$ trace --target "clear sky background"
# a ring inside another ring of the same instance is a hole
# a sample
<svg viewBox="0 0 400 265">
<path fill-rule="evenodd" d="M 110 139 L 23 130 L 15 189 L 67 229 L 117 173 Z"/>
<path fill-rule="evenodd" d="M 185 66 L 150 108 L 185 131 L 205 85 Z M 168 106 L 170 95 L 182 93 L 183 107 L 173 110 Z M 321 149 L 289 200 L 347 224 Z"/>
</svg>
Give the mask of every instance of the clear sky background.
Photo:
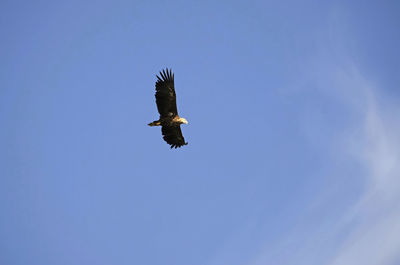
<svg viewBox="0 0 400 265">
<path fill-rule="evenodd" d="M 0 265 L 138 264 L 147 265 L 244 265 L 285 264 L 308 265 L 400 265 L 400 1 L 82 1 L 0 1 Z M 158 118 L 154 96 L 155 74 L 166 66 L 174 70 L 179 114 L 190 122 L 181 128 L 189 145 L 172 151 L 163 140 L 159 129 L 146 124 Z"/>
</svg>

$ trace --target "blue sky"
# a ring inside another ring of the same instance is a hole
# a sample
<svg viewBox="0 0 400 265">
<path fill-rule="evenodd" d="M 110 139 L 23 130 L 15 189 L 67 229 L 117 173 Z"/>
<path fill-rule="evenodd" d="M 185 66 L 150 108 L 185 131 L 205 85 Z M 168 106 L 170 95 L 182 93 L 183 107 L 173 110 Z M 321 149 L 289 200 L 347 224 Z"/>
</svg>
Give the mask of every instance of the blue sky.
<svg viewBox="0 0 400 265">
<path fill-rule="evenodd" d="M 0 213 L 0 263 L 9 265 L 92 264 L 200 265 L 323 264 L 330 265 L 377 264 L 394 265 L 400 263 L 400 104 L 400 60 L 399 1 L 141 1 L 72 1 L 1 1 L 0 6 L 0 59 Z M 160 130 L 145 125 L 158 117 L 154 100 L 155 74 L 166 66 L 174 70 L 179 113 L 190 122 L 181 128 L 189 145 L 172 151 L 162 139 Z"/>
</svg>

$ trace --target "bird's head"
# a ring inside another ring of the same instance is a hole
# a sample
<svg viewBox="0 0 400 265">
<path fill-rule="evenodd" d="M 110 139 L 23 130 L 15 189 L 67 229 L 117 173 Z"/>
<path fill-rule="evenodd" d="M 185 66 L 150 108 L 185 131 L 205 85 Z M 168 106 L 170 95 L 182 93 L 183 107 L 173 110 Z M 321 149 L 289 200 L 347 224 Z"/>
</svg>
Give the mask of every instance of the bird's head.
<svg viewBox="0 0 400 265">
<path fill-rule="evenodd" d="M 179 118 L 179 122 L 182 124 L 188 124 L 188 121 L 184 118 Z"/>
</svg>

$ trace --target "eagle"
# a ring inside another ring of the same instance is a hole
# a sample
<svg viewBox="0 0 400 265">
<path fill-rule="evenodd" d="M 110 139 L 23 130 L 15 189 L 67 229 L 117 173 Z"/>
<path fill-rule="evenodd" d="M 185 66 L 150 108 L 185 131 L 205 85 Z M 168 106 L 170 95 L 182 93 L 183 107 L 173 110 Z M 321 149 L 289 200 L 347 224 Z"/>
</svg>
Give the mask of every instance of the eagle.
<svg viewBox="0 0 400 265">
<path fill-rule="evenodd" d="M 179 117 L 177 109 L 176 100 L 176 95 L 174 85 L 174 75 L 171 69 L 166 68 L 165 70 L 160 71 L 160 76 L 156 75 L 157 79 L 155 86 L 156 91 L 155 95 L 157 108 L 160 115 L 159 120 L 154 121 L 148 124 L 150 126 L 161 126 L 161 130 L 164 140 L 170 145 L 171 149 L 183 146 L 188 144 L 184 139 L 180 126 L 182 124 L 189 124 L 185 118 Z"/>
</svg>

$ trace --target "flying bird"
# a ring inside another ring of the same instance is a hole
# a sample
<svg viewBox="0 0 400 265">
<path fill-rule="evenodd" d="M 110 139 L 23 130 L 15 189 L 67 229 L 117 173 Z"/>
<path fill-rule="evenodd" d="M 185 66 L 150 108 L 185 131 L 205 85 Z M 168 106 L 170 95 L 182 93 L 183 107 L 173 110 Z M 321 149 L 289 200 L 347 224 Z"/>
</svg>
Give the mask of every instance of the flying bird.
<svg viewBox="0 0 400 265">
<path fill-rule="evenodd" d="M 185 118 L 179 117 L 177 109 L 176 100 L 176 95 L 174 85 L 174 75 L 170 69 L 166 68 L 165 70 L 160 71 L 161 78 L 157 75 L 157 80 L 155 86 L 156 91 L 155 95 L 157 108 L 160 115 L 159 120 L 154 121 L 148 124 L 150 126 L 161 126 L 161 130 L 164 140 L 173 148 L 181 147 L 181 146 L 189 144 L 184 140 L 180 126 L 182 124 L 189 124 Z"/>
</svg>

